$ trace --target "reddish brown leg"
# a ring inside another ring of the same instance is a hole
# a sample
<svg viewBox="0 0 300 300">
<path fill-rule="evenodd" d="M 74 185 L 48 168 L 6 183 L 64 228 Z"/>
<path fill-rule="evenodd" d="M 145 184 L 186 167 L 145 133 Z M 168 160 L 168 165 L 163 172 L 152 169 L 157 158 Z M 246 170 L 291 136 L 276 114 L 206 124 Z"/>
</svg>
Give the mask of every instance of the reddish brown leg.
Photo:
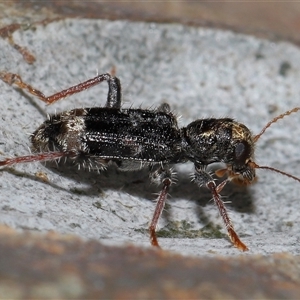
<svg viewBox="0 0 300 300">
<path fill-rule="evenodd" d="M 150 239 L 152 246 L 160 247 L 157 238 L 156 233 L 156 229 L 159 218 L 164 208 L 165 204 L 168 194 L 169 189 L 172 183 L 172 172 L 169 167 L 168 165 L 164 165 L 153 171 L 150 175 L 151 181 L 158 184 L 162 183 L 163 185 L 162 189 L 158 197 L 153 217 L 149 227 L 150 237 Z"/>
<path fill-rule="evenodd" d="M 56 160 L 66 156 L 70 157 L 74 156 L 74 154 L 67 152 L 49 152 L 45 153 L 42 153 L 25 156 L 23 156 L 12 158 L 8 158 L 2 161 L 0 161 L 0 167 L 3 167 L 20 163 L 34 162 L 39 161 L 43 161 Z"/>
<path fill-rule="evenodd" d="M 247 251 L 248 247 L 241 241 L 238 235 L 235 231 L 232 223 L 229 217 L 225 206 L 223 201 L 221 199 L 214 181 L 207 183 L 207 187 L 211 192 L 213 196 L 214 201 L 217 206 L 219 210 L 219 212 L 222 218 L 226 228 L 228 232 L 228 235 L 230 239 L 234 246 L 243 251 Z"/>
<path fill-rule="evenodd" d="M 61 99 L 71 95 L 82 91 L 92 87 L 104 81 L 108 81 L 109 87 L 109 91 L 107 100 L 106 107 L 115 108 L 121 108 L 121 87 L 119 79 L 115 77 L 112 77 L 109 73 L 99 75 L 93 78 L 64 90 L 47 97 L 40 91 L 36 89 L 30 85 L 24 82 L 21 77 L 17 74 L 1 72 L 0 77 L 3 81 L 11 85 L 16 84 L 19 88 L 27 90 L 31 94 L 38 97 L 39 99 L 48 104 L 52 104 Z"/>
<path fill-rule="evenodd" d="M 217 187 L 212 177 L 206 172 L 200 167 L 196 167 L 195 180 L 199 186 L 205 185 L 211 192 L 215 203 L 218 208 L 220 214 L 222 218 L 228 233 L 230 239 L 234 246 L 243 251 L 247 251 L 248 249 L 246 245 L 241 241 L 238 235 L 235 231 L 232 223 L 229 217 L 225 206 L 223 201 L 222 201 L 219 193 L 224 187 L 228 181 L 227 179 L 221 182 Z"/>
<path fill-rule="evenodd" d="M 158 243 L 157 237 L 156 234 L 156 227 L 160 216 L 164 208 L 168 193 L 170 185 L 171 185 L 171 180 L 168 178 L 163 181 L 163 188 L 159 195 L 154 214 L 149 228 L 150 234 L 150 239 L 152 246 L 160 247 Z"/>
</svg>

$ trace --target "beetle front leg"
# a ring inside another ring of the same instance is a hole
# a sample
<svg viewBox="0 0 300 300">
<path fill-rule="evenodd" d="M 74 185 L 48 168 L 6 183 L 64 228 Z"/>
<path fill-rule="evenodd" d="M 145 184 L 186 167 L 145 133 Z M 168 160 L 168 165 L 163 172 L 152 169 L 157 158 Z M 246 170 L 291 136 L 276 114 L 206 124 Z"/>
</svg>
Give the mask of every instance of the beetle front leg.
<svg viewBox="0 0 300 300">
<path fill-rule="evenodd" d="M 241 241 L 238 235 L 235 231 L 232 223 L 228 215 L 228 213 L 219 193 L 223 188 L 227 182 L 227 178 L 217 186 L 214 180 L 210 174 L 205 171 L 202 165 L 195 164 L 195 171 L 194 178 L 199 187 L 206 186 L 210 191 L 213 197 L 213 199 L 217 207 L 222 218 L 228 233 L 230 239 L 234 246 L 243 251 L 247 251 L 248 249 L 246 245 Z"/>
</svg>

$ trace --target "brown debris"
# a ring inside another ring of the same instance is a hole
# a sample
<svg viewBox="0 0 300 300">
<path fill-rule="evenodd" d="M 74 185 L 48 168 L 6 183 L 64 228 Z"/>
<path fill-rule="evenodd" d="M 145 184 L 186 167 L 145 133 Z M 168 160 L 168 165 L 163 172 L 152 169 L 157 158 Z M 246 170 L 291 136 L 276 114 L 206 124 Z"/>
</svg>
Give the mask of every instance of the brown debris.
<svg viewBox="0 0 300 300">
<path fill-rule="evenodd" d="M 214 257 L 189 258 L 163 251 L 139 248 L 134 246 L 116 247 L 105 246 L 95 241 L 84 242 L 78 238 L 70 235 L 62 235 L 52 232 L 45 235 L 27 233 L 19 233 L 5 226 L 0 226 L 0 294 L 5 298 L 70 298 L 74 299 L 91 298 L 120 299 L 197 299 L 201 298 L 218 299 L 238 299 L 247 298 L 256 299 L 260 298 L 271 299 L 278 298 L 285 299 L 296 298 L 300 293 L 300 259 L 287 254 L 278 254 L 268 257 L 258 256 Z"/>
</svg>

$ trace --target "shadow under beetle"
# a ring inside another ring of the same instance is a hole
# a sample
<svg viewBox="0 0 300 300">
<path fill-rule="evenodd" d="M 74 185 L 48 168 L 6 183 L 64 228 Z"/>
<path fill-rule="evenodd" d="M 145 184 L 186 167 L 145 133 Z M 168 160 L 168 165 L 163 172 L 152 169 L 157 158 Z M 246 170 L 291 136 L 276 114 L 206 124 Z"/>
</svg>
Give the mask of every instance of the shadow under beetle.
<svg viewBox="0 0 300 300">
<path fill-rule="evenodd" d="M 0 166 L 5 166 L 21 163 L 39 161 L 58 160 L 64 157 L 73 159 L 80 166 L 102 170 L 111 164 L 115 164 L 120 170 L 129 171 L 149 167 L 151 181 L 158 184 L 162 184 L 162 189 L 159 194 L 154 213 L 149 229 L 152 246 L 159 246 L 156 235 L 156 226 L 164 207 L 168 192 L 173 181 L 174 174 L 170 166 L 174 164 L 190 161 L 194 163 L 195 170 L 193 180 L 199 187 L 204 186 L 209 189 L 225 225 L 230 239 L 234 246 L 243 251 L 248 250 L 235 231 L 220 195 L 221 190 L 230 181 L 244 185 L 251 184 L 255 178 L 255 169 L 270 169 L 299 181 L 297 177 L 291 175 L 271 167 L 257 165 L 254 161 L 254 145 L 260 137 L 271 124 L 284 117 L 298 111 L 300 107 L 296 107 L 280 115 L 269 122 L 258 135 L 253 135 L 246 126 L 229 118 L 219 118 L 199 119 L 182 128 L 178 127 L 177 121 L 168 104 L 163 104 L 154 110 L 134 109 L 121 109 L 121 85 L 119 79 L 109 74 L 103 74 L 48 97 L 25 82 L 16 74 L 1 72 L 0 79 L 9 84 L 15 84 L 20 88 L 26 90 L 46 103 L 51 104 L 67 96 L 80 92 L 104 81 L 108 82 L 109 90 L 105 107 L 80 108 L 67 111 L 50 116 L 31 136 L 32 147 L 35 154 L 13 158 L 8 158 L 0 162 Z M 213 177 L 207 170 L 207 166 L 215 162 L 223 162 L 227 168 L 215 172 L 217 176 L 222 177 L 226 175 L 226 179 L 217 186 Z"/>
</svg>

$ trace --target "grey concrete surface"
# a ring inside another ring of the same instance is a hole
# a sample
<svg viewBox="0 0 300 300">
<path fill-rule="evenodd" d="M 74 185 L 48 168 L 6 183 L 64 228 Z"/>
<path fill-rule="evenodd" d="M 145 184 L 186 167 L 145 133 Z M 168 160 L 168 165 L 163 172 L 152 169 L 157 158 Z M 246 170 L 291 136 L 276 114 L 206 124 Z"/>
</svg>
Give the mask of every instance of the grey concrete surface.
<svg viewBox="0 0 300 300">
<path fill-rule="evenodd" d="M 183 126 L 198 118 L 230 116 L 245 124 L 256 134 L 273 117 L 300 104 L 300 51 L 296 46 L 282 42 L 272 42 L 225 31 L 186 27 L 179 25 L 166 25 L 135 23 L 123 21 L 78 20 L 74 19 L 54 22 L 44 26 L 38 25 L 33 29 L 15 31 L 13 35 L 15 42 L 25 47 L 36 56 L 36 63 L 28 65 L 19 53 L 11 47 L 7 40 L 0 40 L 0 71 L 7 71 L 20 74 L 25 81 L 49 95 L 101 73 L 109 72 L 114 68 L 122 83 L 124 107 L 155 107 L 166 101 L 180 117 L 179 124 Z M 14 228 L 41 231 L 54 230 L 63 233 L 72 233 L 88 239 L 94 239 L 110 244 L 120 245 L 127 242 L 149 247 L 149 238 L 146 230 L 154 210 L 155 194 L 160 189 L 150 184 L 146 171 L 126 173 L 111 169 L 101 174 L 80 170 L 71 165 L 31 163 L 0 170 L 0 221 Z M 263 254 L 286 251 L 295 254 L 300 254 L 299 238 L 300 186 L 298 182 L 270 171 L 258 170 L 258 183 L 245 190 L 230 184 L 222 193 L 236 230 L 250 249 L 249 254 Z M 28 137 L 43 121 L 47 114 L 79 107 L 102 106 L 105 102 L 108 87 L 105 83 L 50 106 L 45 106 L 41 101 L 6 84 L 1 81 L 0 150 L 3 157 L 29 154 L 30 145 Z M 173 187 L 166 211 L 159 222 L 159 229 L 170 223 L 175 224 L 189 223 L 194 230 L 203 228 L 209 223 L 215 226 L 223 226 L 221 220 L 208 192 L 189 182 L 194 167 L 190 164 L 176 166 L 178 181 Z M 256 156 L 258 164 L 273 166 L 300 177 L 299 165 L 300 159 L 299 147 L 300 141 L 299 114 L 295 114 L 273 125 L 256 144 Z M 209 238 L 200 237 L 192 239 L 180 238 L 160 238 L 160 243 L 163 248 L 190 255 L 237 255 L 241 253 L 225 238 Z M 45 183 L 36 177 L 37 172 L 45 173 L 49 180 Z"/>
</svg>

